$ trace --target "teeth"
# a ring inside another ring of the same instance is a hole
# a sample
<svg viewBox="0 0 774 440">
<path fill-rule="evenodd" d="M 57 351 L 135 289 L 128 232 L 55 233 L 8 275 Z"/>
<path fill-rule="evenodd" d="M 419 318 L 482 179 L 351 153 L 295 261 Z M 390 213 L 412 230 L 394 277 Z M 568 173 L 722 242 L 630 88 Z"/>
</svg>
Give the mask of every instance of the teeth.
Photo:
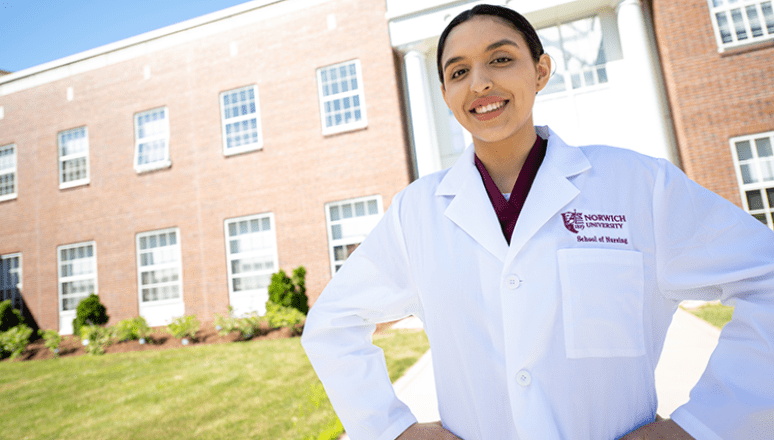
<svg viewBox="0 0 774 440">
<path fill-rule="evenodd" d="M 475 108 L 474 110 L 476 114 L 481 114 L 493 111 L 503 107 L 505 105 L 505 101 L 499 101 L 499 102 L 491 104 L 486 106 L 480 107 Z"/>
</svg>

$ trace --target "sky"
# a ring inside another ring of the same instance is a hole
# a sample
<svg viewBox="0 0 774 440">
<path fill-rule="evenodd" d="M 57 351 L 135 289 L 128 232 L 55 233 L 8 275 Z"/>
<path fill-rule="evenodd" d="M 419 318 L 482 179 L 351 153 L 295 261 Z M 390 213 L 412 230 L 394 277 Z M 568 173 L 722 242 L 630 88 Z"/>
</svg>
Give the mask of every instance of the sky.
<svg viewBox="0 0 774 440">
<path fill-rule="evenodd" d="M 243 3 L 248 0 L 12 0 L 0 1 L 0 70 L 15 72 L 180 22 Z"/>
</svg>

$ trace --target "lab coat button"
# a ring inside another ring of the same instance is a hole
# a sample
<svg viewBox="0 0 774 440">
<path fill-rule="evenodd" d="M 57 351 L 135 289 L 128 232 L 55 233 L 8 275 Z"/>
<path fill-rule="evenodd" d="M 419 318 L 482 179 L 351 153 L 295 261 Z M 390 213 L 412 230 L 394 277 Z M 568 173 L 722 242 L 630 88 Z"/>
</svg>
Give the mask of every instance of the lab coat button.
<svg viewBox="0 0 774 440">
<path fill-rule="evenodd" d="M 514 275 L 511 275 L 506 278 L 506 286 L 510 289 L 517 289 L 519 286 L 521 281 L 518 277 Z"/>
<path fill-rule="evenodd" d="M 516 378 L 518 384 L 522 386 L 526 386 L 530 385 L 531 381 L 531 376 L 529 372 L 525 370 L 522 370 L 517 373 Z"/>
</svg>

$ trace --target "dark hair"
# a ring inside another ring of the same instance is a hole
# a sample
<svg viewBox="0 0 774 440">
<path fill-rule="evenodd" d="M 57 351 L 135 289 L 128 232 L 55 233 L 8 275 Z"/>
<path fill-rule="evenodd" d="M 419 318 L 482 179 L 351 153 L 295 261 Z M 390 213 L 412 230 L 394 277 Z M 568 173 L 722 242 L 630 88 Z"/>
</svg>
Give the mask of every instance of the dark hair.
<svg viewBox="0 0 774 440">
<path fill-rule="evenodd" d="M 453 28 L 462 23 L 463 23 L 476 16 L 493 16 L 501 18 L 512 26 L 516 31 L 520 33 L 527 43 L 533 60 L 537 63 L 544 53 L 544 49 L 535 29 L 526 19 L 524 16 L 513 10 L 505 7 L 485 4 L 481 4 L 462 12 L 451 20 L 442 33 L 439 39 L 437 53 L 437 69 L 441 83 L 444 84 L 442 65 L 442 56 L 447 37 Z"/>
</svg>

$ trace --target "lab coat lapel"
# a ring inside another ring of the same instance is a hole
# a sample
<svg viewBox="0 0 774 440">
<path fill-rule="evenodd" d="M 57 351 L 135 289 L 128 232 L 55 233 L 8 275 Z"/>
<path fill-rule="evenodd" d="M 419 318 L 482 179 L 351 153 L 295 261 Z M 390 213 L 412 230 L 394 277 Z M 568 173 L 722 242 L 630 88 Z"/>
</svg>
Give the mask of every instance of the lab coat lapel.
<svg viewBox="0 0 774 440">
<path fill-rule="evenodd" d="M 554 216 L 580 193 L 579 189 L 568 179 L 589 169 L 591 165 L 581 149 L 567 145 L 554 133 L 546 127 L 537 127 L 541 137 L 548 136 L 548 146 L 545 158 L 531 188 L 513 232 L 505 263 L 509 263 L 548 220 Z"/>
<path fill-rule="evenodd" d="M 508 247 L 502 233 L 500 225 L 493 207 L 490 201 L 479 172 L 475 167 L 474 160 L 474 149 L 471 145 L 465 150 L 460 158 L 440 183 L 435 196 L 450 196 L 454 197 L 444 212 L 447 217 L 474 239 L 478 243 L 501 261 L 504 261 L 508 251 Z"/>
</svg>

